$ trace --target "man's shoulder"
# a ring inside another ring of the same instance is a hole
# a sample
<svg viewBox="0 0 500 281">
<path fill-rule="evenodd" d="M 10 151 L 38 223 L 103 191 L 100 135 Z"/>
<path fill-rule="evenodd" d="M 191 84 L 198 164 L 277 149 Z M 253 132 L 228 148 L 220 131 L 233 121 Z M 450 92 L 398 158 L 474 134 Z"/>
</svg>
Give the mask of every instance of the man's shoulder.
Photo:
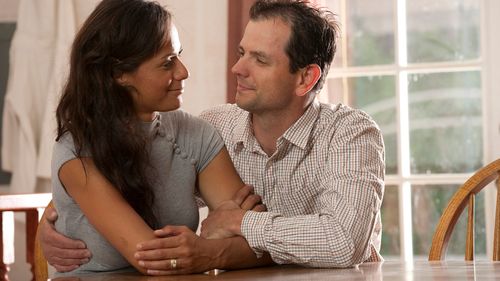
<svg viewBox="0 0 500 281">
<path fill-rule="evenodd" d="M 234 123 L 241 115 L 247 113 L 235 104 L 221 104 L 208 109 L 202 112 L 199 117 L 207 121 L 218 128 L 224 124 L 227 125 Z"/>
<path fill-rule="evenodd" d="M 343 104 L 331 104 L 321 103 L 320 105 L 321 107 L 319 120 L 320 124 L 327 127 L 334 128 L 340 128 L 342 127 L 347 129 L 350 125 L 358 124 L 363 124 L 366 126 L 374 126 L 378 128 L 378 126 L 370 115 L 363 111 Z"/>
</svg>

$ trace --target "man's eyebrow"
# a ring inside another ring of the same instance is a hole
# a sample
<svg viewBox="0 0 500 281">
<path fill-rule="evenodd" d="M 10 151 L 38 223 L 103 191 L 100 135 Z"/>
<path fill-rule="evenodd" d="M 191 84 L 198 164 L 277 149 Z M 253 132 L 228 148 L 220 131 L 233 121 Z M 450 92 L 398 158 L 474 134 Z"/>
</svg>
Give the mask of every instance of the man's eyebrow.
<svg viewBox="0 0 500 281">
<path fill-rule="evenodd" d="M 250 55 L 256 57 L 260 58 L 269 59 L 269 57 L 265 52 L 259 51 L 249 51 Z"/>
</svg>

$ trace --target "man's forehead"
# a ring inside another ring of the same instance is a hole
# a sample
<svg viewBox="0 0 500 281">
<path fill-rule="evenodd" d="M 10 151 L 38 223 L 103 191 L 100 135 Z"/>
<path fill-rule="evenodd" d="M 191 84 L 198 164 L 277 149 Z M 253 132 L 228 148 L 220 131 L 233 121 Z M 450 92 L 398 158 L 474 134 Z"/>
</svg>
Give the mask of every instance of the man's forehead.
<svg viewBox="0 0 500 281">
<path fill-rule="evenodd" d="M 289 25 L 285 22 L 277 18 L 271 19 L 265 19 L 253 20 L 249 21 L 246 28 L 241 41 L 240 44 L 243 48 L 250 48 L 250 47 L 259 49 L 258 46 L 261 46 L 262 49 L 266 49 L 269 47 L 284 47 L 288 42 L 290 35 L 291 31 Z"/>
</svg>

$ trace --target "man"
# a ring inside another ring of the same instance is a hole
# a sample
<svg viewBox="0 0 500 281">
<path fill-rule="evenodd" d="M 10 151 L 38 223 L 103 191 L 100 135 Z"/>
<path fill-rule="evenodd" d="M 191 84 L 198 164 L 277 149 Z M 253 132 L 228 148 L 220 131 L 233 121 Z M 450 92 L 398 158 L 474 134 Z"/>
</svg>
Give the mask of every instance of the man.
<svg viewBox="0 0 500 281">
<path fill-rule="evenodd" d="M 213 124 L 220 132 L 237 170 L 245 183 L 252 184 L 267 208 L 267 212 L 245 211 L 238 206 L 249 192 L 211 212 L 202 225 L 201 238 L 185 232 L 183 228 L 168 226 L 156 232 L 158 239 L 140 244 L 136 256 L 151 274 L 189 273 L 200 270 L 201 256 L 215 256 L 218 261 L 203 269 L 249 267 L 274 262 L 280 264 L 292 263 L 310 267 L 348 267 L 367 261 L 378 261 L 381 235 L 380 209 L 384 188 L 384 149 L 380 131 L 371 118 L 364 113 L 339 104 L 335 105 L 320 104 L 315 99 L 325 80 L 336 49 L 337 25 L 331 12 L 314 8 L 301 1 L 277 0 L 273 1 L 257 1 L 251 8 L 250 19 L 239 47 L 240 58 L 232 70 L 238 81 L 236 105 L 222 105 L 202 113 L 201 117 Z M 60 270 L 68 270 L 87 260 L 88 251 L 70 249 L 85 246 L 81 242 L 64 239 L 48 227 L 44 227 L 44 249 L 50 263 Z M 222 241 L 217 246 L 203 247 L 215 241 Z M 215 247 L 224 248 L 216 253 Z M 204 238 L 221 238 L 210 241 Z"/>
</svg>

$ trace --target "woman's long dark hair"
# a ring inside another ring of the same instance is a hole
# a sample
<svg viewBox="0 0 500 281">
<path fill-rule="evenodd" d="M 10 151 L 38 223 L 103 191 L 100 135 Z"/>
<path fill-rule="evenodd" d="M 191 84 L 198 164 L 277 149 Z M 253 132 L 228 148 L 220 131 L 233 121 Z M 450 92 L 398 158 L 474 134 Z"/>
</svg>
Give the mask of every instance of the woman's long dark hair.
<svg viewBox="0 0 500 281">
<path fill-rule="evenodd" d="M 57 122 L 57 141 L 67 132 L 72 135 L 78 157 L 85 157 L 84 151 L 90 154 L 97 168 L 119 191 L 126 200 L 151 227 L 156 227 L 157 220 L 152 208 L 154 197 L 151 182 L 146 172 L 150 167 L 147 145 L 149 140 L 140 126 L 141 123 L 135 111 L 131 94 L 127 89 L 116 82 L 116 78 L 124 73 L 133 72 L 143 62 L 154 55 L 169 38 L 166 36 L 171 19 L 171 14 L 157 3 L 140 0 L 103 0 L 90 15 L 76 36 L 72 46 L 69 76 L 56 112 Z"/>
</svg>

